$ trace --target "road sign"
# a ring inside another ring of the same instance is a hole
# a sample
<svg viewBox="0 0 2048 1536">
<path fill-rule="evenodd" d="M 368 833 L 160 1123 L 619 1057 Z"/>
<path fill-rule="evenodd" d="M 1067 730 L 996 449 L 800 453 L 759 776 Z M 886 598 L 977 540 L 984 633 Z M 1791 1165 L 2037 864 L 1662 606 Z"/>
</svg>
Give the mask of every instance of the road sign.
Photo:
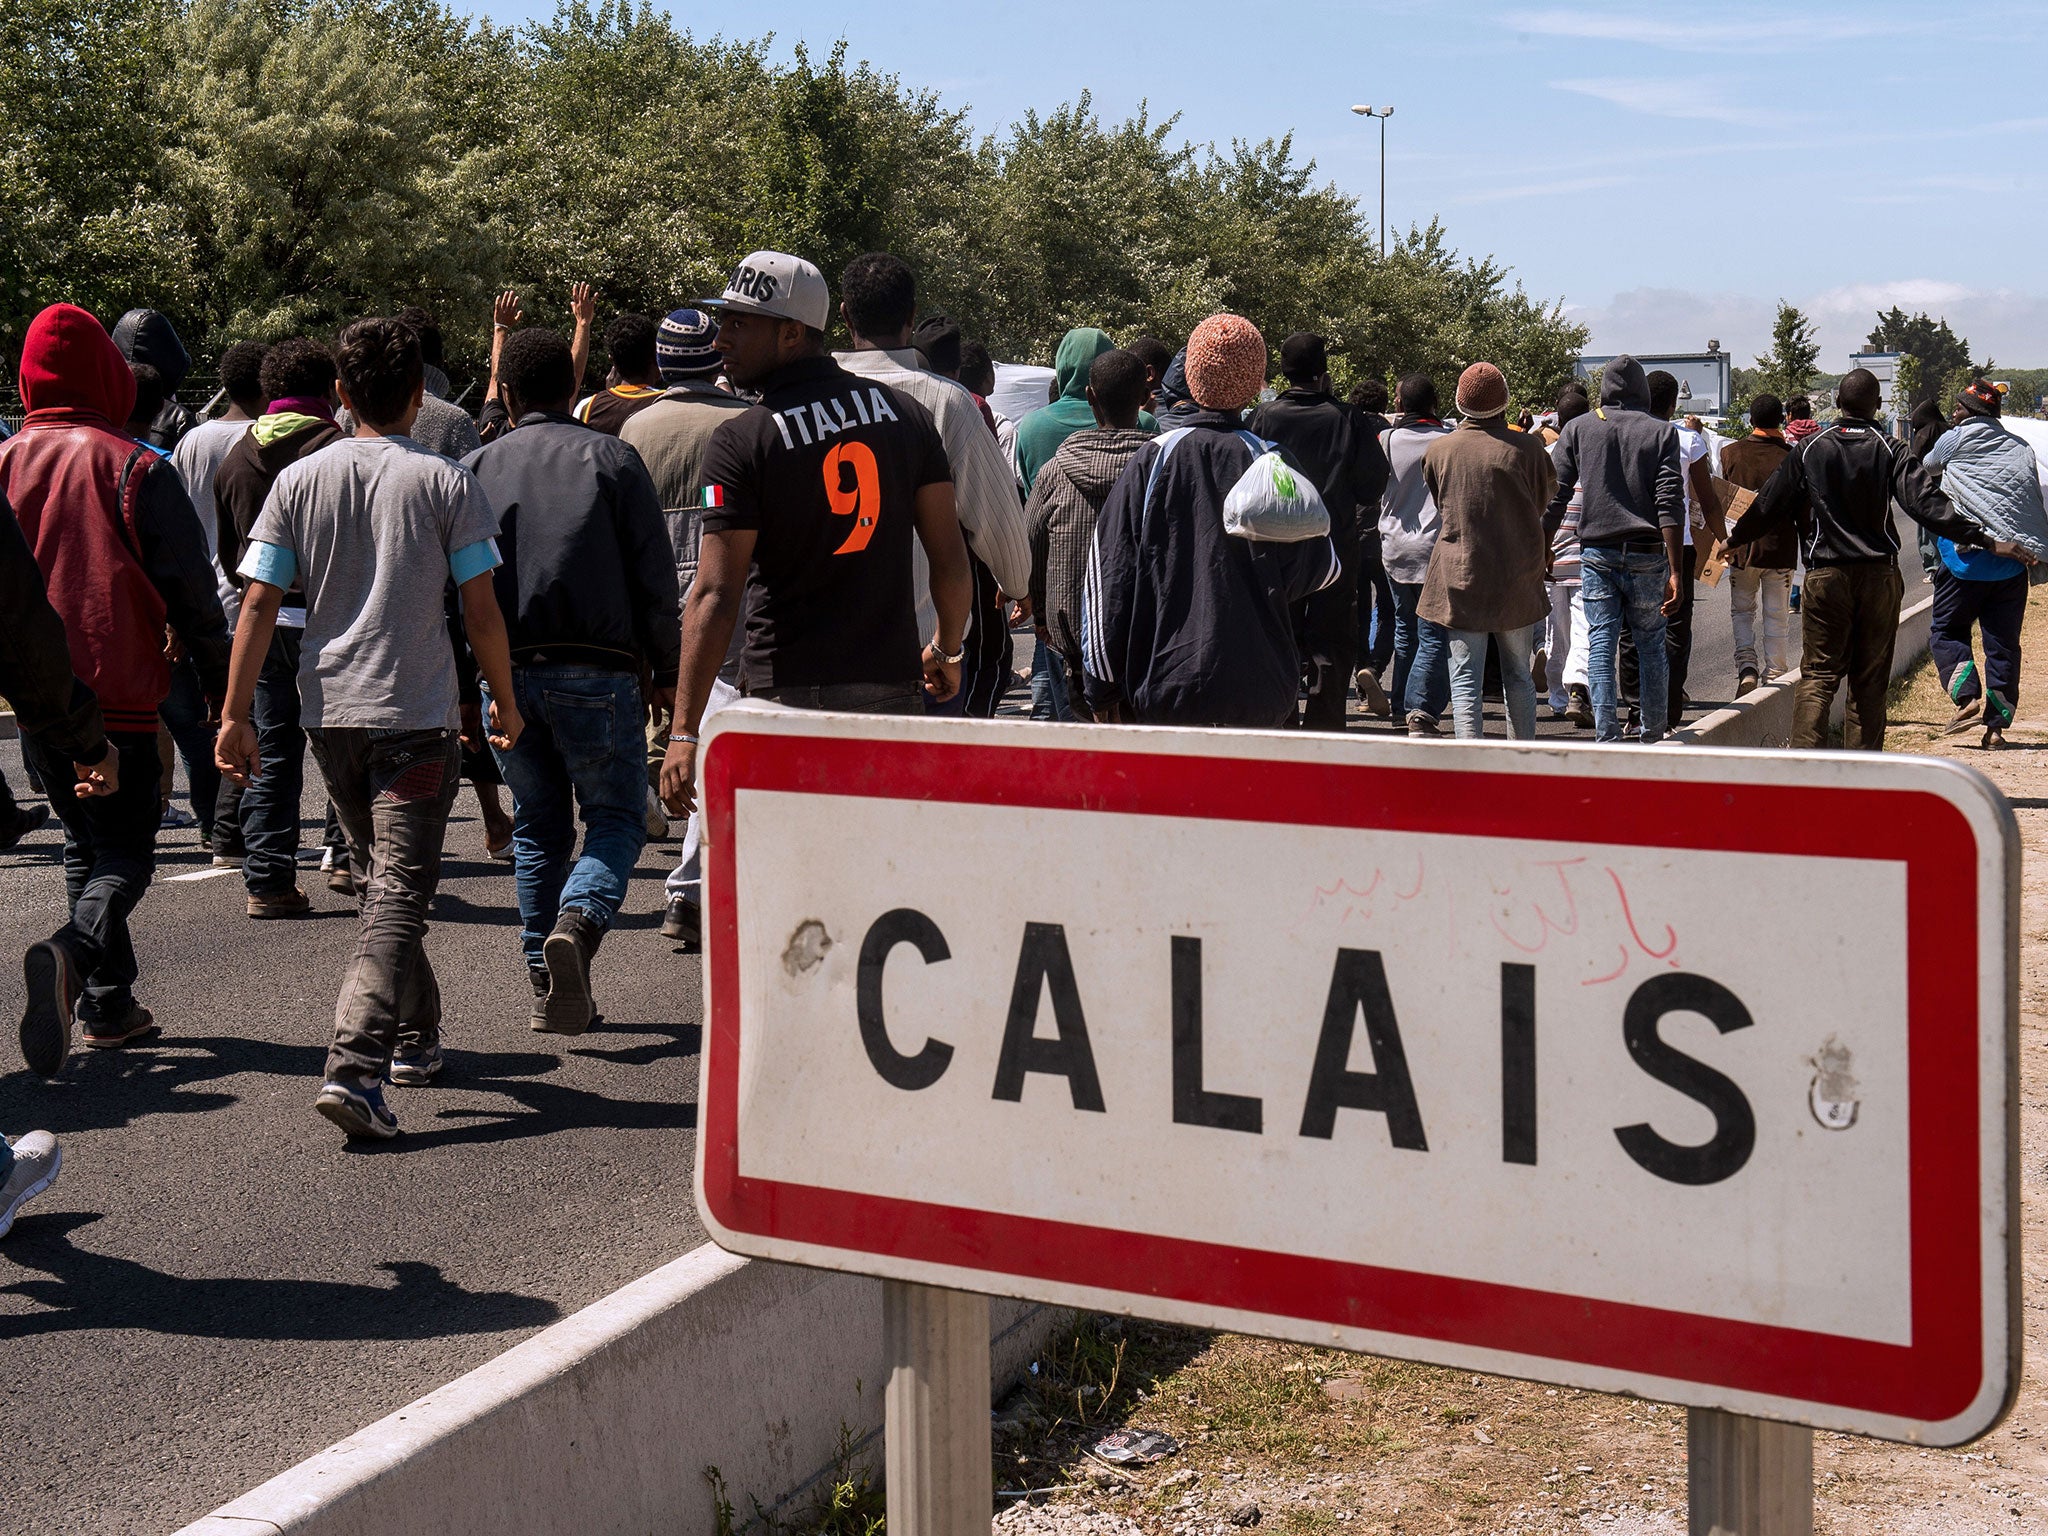
<svg viewBox="0 0 2048 1536">
<path fill-rule="evenodd" d="M 1921 1443 L 1962 1443 L 1996 1422 L 2018 1381 L 2015 1121 L 2017 842 L 2003 799 L 1974 771 L 1923 757 L 1393 742 L 1336 736 L 894 720 L 741 708 L 718 714 L 706 735 L 708 1013 L 697 1193 L 716 1241 L 745 1254 L 1265 1334 Z"/>
</svg>

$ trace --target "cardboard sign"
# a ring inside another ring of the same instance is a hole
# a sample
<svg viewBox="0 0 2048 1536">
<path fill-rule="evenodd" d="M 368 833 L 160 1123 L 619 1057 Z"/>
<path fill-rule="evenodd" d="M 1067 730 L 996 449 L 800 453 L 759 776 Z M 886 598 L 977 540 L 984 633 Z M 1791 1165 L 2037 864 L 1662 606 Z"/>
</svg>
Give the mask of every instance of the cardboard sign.
<svg viewBox="0 0 2048 1536">
<path fill-rule="evenodd" d="M 2005 803 L 1975 772 L 1935 758 L 1378 741 L 1357 737 L 855 718 L 740 706 L 706 728 L 707 1034 L 698 1180 L 704 1222 L 722 1246 L 765 1257 L 1271 1335 L 1900 1439 L 1957 1444 L 1993 1425 L 2018 1382 L 2015 1110 L 2017 842 Z"/>
</svg>

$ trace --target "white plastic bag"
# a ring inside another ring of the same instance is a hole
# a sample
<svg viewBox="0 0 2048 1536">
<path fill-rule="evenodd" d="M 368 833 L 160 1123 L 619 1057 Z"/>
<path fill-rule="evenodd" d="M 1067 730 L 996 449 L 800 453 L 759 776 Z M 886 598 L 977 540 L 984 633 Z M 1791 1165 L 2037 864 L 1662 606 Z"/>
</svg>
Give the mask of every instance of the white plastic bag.
<svg viewBox="0 0 2048 1536">
<path fill-rule="evenodd" d="M 1293 543 L 1328 536 L 1332 523 L 1315 485 L 1285 463 L 1277 449 L 1261 452 L 1225 497 L 1224 526 L 1227 534 L 1256 541 Z"/>
</svg>

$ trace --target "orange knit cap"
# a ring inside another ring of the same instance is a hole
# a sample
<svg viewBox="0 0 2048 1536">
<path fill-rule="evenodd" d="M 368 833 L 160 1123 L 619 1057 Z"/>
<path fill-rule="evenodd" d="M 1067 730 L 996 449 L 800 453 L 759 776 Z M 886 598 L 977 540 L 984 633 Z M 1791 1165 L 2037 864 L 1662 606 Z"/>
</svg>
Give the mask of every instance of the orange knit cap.
<svg viewBox="0 0 2048 1536">
<path fill-rule="evenodd" d="M 1188 342 L 1184 366 L 1190 393 L 1197 404 L 1210 410 L 1239 411 L 1256 401 L 1267 378 L 1268 349 L 1260 332 L 1247 318 L 1224 312 L 1210 317 L 1196 327 Z"/>
</svg>

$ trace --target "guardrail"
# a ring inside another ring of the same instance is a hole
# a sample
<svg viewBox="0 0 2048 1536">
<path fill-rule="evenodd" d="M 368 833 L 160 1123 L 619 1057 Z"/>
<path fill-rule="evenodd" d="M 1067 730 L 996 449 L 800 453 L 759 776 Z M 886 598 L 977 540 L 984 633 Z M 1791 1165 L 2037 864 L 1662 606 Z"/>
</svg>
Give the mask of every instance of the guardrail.
<svg viewBox="0 0 2048 1536">
<path fill-rule="evenodd" d="M 1789 745 L 1796 688 L 1802 674 L 1796 667 L 1777 680 L 1671 734 L 1670 740 L 1690 745 L 1781 748 Z M 1909 671 L 1929 648 L 1933 599 L 1928 596 L 1901 611 L 1891 672 L 1894 681 Z M 1831 719 L 1837 725 L 1843 720 L 1847 701 L 1845 688 L 1836 698 Z"/>
<path fill-rule="evenodd" d="M 574 1536 L 716 1529 L 715 1509 L 704 1469 L 714 1466 L 743 1515 L 797 1505 L 833 1466 L 845 1435 L 863 1449 L 879 1430 L 885 1391 L 880 1281 L 739 1258 L 706 1244 L 187 1525 L 178 1536 Z M 1000 1299 L 992 1304 L 993 1379 L 999 1394 L 1020 1376 L 1061 1314 L 1053 1309 Z"/>
</svg>

